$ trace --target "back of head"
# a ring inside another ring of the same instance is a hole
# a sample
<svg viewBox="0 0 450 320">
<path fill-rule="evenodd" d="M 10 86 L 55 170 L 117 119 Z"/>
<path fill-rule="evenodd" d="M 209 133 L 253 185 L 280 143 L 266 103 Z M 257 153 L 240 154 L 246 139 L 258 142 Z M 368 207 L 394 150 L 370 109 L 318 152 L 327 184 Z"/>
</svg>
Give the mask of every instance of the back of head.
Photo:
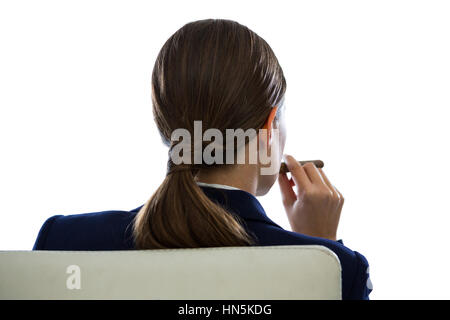
<svg viewBox="0 0 450 320">
<path fill-rule="evenodd" d="M 262 127 L 273 107 L 281 101 L 286 89 L 286 82 L 281 68 L 270 46 L 258 35 L 246 27 L 234 21 L 219 19 L 206 19 L 186 24 L 169 38 L 160 51 L 155 63 L 152 76 L 152 98 L 154 118 L 164 143 L 173 146 L 171 139 L 173 131 L 182 128 L 194 136 L 194 121 L 202 121 L 202 131 L 212 128 L 218 129 L 224 134 L 226 129 L 258 129 Z M 155 248 L 241 246 L 253 244 L 254 240 L 247 234 L 238 218 L 210 200 L 196 183 L 194 177 L 200 165 L 184 167 L 172 168 L 160 186 L 136 216 L 134 227 L 135 246 L 140 249 Z"/>
</svg>

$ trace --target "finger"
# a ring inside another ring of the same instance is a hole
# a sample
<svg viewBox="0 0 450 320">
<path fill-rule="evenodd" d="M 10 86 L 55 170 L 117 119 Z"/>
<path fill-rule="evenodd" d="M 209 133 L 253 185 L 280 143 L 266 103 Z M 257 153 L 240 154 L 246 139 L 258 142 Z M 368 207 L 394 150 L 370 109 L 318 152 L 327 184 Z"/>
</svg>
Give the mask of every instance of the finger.
<svg viewBox="0 0 450 320">
<path fill-rule="evenodd" d="M 297 187 L 297 191 L 300 193 L 302 189 L 307 189 L 311 184 L 311 182 L 302 166 L 295 160 L 295 158 L 289 155 L 285 155 L 285 161 L 288 168 L 291 174 L 292 178 L 294 182 Z"/>
<path fill-rule="evenodd" d="M 337 190 L 331 183 L 328 178 L 325 174 L 323 170 L 320 168 L 318 168 L 318 170 L 321 176 L 325 183 L 329 188 L 332 191 L 333 195 L 339 199 L 340 197 L 340 195 Z"/>
<path fill-rule="evenodd" d="M 284 206 L 292 206 L 293 204 L 297 199 L 297 197 L 295 193 L 292 188 L 291 184 L 286 174 L 281 174 L 280 172 L 278 179 L 279 184 L 281 193 L 282 201 Z"/>
<path fill-rule="evenodd" d="M 312 183 L 313 184 L 322 185 L 326 185 L 320 173 L 318 168 L 311 162 L 309 162 L 305 164 L 304 163 L 303 167 L 305 171 Z"/>
<path fill-rule="evenodd" d="M 340 191 L 336 188 L 335 189 L 339 196 L 339 209 L 342 209 L 344 202 L 344 198 Z"/>
<path fill-rule="evenodd" d="M 338 204 L 336 213 L 337 213 L 335 218 L 336 218 L 338 222 L 338 224 L 341 216 L 341 215 L 344 202 L 344 198 L 337 188 L 336 191 L 338 192 L 340 199 L 339 204 Z"/>
</svg>

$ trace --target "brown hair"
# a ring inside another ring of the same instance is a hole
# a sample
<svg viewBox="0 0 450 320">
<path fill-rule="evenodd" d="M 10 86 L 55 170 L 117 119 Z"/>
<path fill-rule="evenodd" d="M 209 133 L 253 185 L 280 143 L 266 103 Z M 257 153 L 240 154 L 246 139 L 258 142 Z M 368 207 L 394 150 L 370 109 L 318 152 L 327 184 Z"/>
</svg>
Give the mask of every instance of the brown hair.
<svg viewBox="0 0 450 320">
<path fill-rule="evenodd" d="M 171 133 L 178 128 L 185 128 L 193 135 L 194 120 L 201 120 L 203 129 L 216 128 L 225 134 L 225 129 L 257 129 L 263 126 L 272 108 L 282 100 L 286 89 L 286 82 L 282 70 L 274 53 L 266 41 L 245 26 L 234 21 L 221 19 L 207 19 L 188 23 L 172 35 L 165 43 L 157 56 L 152 75 L 152 100 L 154 117 L 164 143 L 171 146 Z M 150 199 L 141 209 L 135 219 L 133 232 L 136 248 L 141 249 L 160 248 L 242 246 L 254 244 L 254 240 L 245 230 L 238 218 L 208 198 L 194 180 L 198 167 L 191 166 L 187 168 L 180 165 L 169 171 L 163 182 Z M 173 167 L 169 161 L 168 166 Z"/>
</svg>

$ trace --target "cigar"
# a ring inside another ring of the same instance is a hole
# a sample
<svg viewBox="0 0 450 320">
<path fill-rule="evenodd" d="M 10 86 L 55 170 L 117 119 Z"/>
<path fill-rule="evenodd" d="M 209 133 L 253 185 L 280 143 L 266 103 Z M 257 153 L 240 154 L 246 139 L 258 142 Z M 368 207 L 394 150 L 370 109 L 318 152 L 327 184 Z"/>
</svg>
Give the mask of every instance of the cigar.
<svg viewBox="0 0 450 320">
<path fill-rule="evenodd" d="M 324 166 L 324 162 L 321 160 L 306 160 L 302 161 L 298 161 L 300 165 L 303 165 L 309 162 L 310 162 L 314 163 L 317 168 L 323 168 Z M 280 169 L 280 173 L 285 173 L 289 172 L 289 170 L 286 164 L 287 163 L 282 162 L 281 165 Z"/>
</svg>

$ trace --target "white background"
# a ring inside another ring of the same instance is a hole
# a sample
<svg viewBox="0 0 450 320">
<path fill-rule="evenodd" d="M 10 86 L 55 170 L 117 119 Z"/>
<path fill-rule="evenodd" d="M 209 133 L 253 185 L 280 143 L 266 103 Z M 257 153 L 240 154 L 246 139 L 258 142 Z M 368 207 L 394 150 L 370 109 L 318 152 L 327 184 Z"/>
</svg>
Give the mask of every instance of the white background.
<svg viewBox="0 0 450 320">
<path fill-rule="evenodd" d="M 30 250 L 42 224 L 50 215 L 80 213 L 113 209 L 130 210 L 144 203 L 164 177 L 167 155 L 152 119 L 150 93 L 150 76 L 157 53 L 167 38 L 187 22 L 208 18 L 223 18 L 235 20 L 255 31 L 271 45 L 285 73 L 287 84 L 288 139 L 285 151 L 301 159 L 319 158 L 325 161 L 325 172 L 346 198 L 338 235 L 347 246 L 362 253 L 369 260 L 374 289 L 371 299 L 412 298 L 448 298 L 450 260 L 449 255 L 449 164 L 450 50 L 450 4 L 445 1 L 166 1 L 91 1 L 0 1 L 0 8 L 0 249 Z M 270 193 L 260 199 L 269 216 L 284 227 L 289 228 L 280 201 L 278 185 Z"/>
</svg>

